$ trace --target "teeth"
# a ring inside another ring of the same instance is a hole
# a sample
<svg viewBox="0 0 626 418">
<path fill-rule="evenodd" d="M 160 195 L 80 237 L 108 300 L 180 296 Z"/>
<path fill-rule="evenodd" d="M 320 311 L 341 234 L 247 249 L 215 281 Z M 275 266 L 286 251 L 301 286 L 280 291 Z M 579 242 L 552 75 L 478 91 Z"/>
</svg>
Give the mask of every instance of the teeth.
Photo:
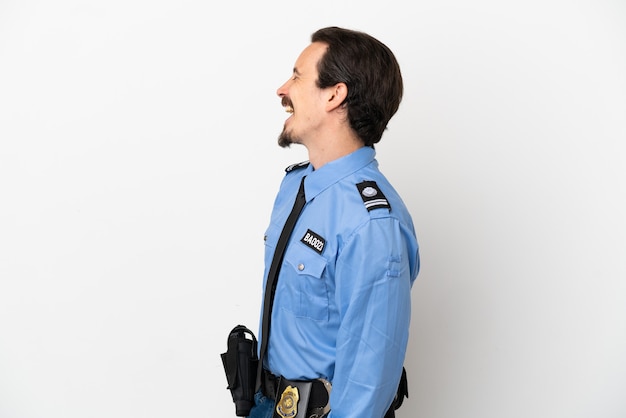
<svg viewBox="0 0 626 418">
<path fill-rule="evenodd" d="M 294 111 L 293 107 L 288 105 L 286 106 L 285 107 L 285 111 L 288 113 L 293 113 Z"/>
</svg>

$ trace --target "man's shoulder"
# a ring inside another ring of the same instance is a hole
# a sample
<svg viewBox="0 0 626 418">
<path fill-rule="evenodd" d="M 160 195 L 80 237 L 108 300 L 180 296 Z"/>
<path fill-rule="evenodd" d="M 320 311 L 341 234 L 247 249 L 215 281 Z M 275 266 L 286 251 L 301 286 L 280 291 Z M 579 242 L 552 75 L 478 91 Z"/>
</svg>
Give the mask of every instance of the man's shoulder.
<svg viewBox="0 0 626 418">
<path fill-rule="evenodd" d="M 389 181 L 383 173 L 376 169 L 372 170 L 362 170 L 347 178 L 344 189 L 351 190 L 352 204 L 361 206 L 366 214 L 372 219 L 379 218 L 392 217 L 404 220 L 410 217 L 407 207 L 395 188 Z"/>
</svg>

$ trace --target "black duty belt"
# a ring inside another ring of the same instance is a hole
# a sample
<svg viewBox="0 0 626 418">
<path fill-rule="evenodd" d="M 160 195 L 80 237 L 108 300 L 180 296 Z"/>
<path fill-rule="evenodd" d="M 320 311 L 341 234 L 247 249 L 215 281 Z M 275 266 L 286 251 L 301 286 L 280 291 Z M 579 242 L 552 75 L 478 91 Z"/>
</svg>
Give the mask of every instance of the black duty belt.
<svg viewBox="0 0 626 418">
<path fill-rule="evenodd" d="M 262 390 L 264 395 L 269 398 L 276 401 L 276 406 L 274 410 L 274 418 L 321 418 L 326 416 L 330 410 L 329 399 L 331 388 L 330 382 L 322 379 L 308 380 L 304 381 L 298 380 L 289 380 L 281 376 L 276 376 L 265 370 L 264 369 L 262 379 Z"/>
</svg>

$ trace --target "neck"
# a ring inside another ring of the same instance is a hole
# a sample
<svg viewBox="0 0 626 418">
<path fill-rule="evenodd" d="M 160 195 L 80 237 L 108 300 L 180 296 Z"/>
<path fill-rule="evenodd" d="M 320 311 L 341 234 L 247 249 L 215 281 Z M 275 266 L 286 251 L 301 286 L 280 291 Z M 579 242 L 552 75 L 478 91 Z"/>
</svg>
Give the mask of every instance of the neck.
<svg viewBox="0 0 626 418">
<path fill-rule="evenodd" d="M 318 169 L 327 163 L 345 156 L 363 147 L 364 145 L 362 141 L 352 133 L 347 135 L 333 136 L 326 136 L 323 139 L 312 144 L 307 144 L 307 148 L 310 162 L 315 169 Z"/>
</svg>

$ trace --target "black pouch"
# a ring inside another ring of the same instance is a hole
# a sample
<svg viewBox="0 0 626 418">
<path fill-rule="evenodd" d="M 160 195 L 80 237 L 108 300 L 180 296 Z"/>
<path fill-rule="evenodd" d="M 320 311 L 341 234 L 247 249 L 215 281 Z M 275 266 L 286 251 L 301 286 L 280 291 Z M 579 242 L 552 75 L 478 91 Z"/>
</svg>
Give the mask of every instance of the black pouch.
<svg viewBox="0 0 626 418">
<path fill-rule="evenodd" d="M 403 403 L 404 398 L 408 398 L 408 383 L 406 371 L 405 367 L 403 367 L 401 378 L 396 394 L 391 406 L 385 414 L 384 418 L 395 418 L 395 410 L 399 409 Z"/>
<path fill-rule="evenodd" d="M 247 417 L 254 403 L 254 398 L 258 363 L 257 346 L 257 341 L 255 335 L 249 329 L 242 325 L 238 325 L 232 329 L 228 337 L 227 344 L 227 352 L 221 354 L 223 364 L 228 384 L 235 406 L 237 416 Z"/>
</svg>

